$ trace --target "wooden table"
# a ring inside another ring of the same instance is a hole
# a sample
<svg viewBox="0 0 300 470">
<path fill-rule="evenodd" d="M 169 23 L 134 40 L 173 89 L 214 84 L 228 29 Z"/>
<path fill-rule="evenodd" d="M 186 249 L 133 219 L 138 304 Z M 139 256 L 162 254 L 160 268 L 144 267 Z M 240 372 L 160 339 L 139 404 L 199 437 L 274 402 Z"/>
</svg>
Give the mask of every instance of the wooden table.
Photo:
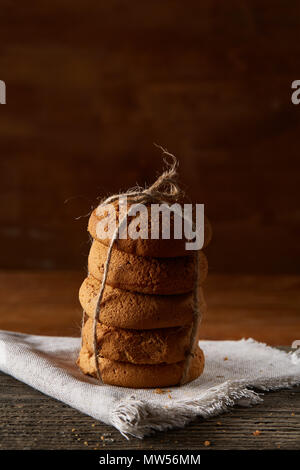
<svg viewBox="0 0 300 470">
<path fill-rule="evenodd" d="M 0 374 L 0 449 L 189 449 L 300 449 L 300 388 L 266 394 L 263 403 L 250 409 L 236 408 L 225 414 L 205 421 L 198 419 L 186 428 L 157 434 L 144 440 L 132 439 L 128 442 L 113 428 L 102 424 L 59 402 L 48 397 L 4 374 Z M 300 278 L 288 276 L 281 277 L 225 276 L 212 275 L 207 282 L 206 289 L 209 311 L 203 323 L 203 337 L 216 339 L 249 336 L 274 344 L 291 344 L 300 329 L 299 307 L 300 303 Z M 0 328 L 38 334 L 79 335 L 81 310 L 77 300 L 77 291 L 84 274 L 76 272 L 11 272 L 0 272 Z M 208 447 L 203 447 L 206 440 L 212 444 Z M 256 436 L 252 433 L 258 430 L 260 434 Z"/>
<path fill-rule="evenodd" d="M 132 438 L 128 441 L 114 428 L 100 423 L 60 402 L 48 397 L 20 382 L 4 374 L 0 374 L 0 449 L 162 449 L 278 449 L 300 449 L 300 387 L 294 389 L 265 394 L 263 403 L 251 408 L 234 408 L 227 413 L 205 421 L 200 418 L 183 429 L 157 433 L 153 436 L 147 437 L 142 440 Z M 207 439 L 212 444 L 208 447 L 203 446 Z M 261 432 L 257 437 L 253 434 L 257 430 Z"/>
</svg>

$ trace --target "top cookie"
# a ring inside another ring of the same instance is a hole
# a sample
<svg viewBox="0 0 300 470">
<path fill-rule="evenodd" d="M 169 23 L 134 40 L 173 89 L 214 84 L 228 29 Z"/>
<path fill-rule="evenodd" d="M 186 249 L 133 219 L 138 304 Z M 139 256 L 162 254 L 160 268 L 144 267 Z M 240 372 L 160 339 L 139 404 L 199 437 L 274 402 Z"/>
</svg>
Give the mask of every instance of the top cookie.
<svg viewBox="0 0 300 470">
<path fill-rule="evenodd" d="M 117 249 L 134 255 L 160 258 L 186 256 L 192 252 L 186 250 L 186 238 L 176 239 L 174 237 L 174 217 L 172 212 L 170 215 L 170 239 L 163 239 L 161 231 L 160 231 L 158 239 L 149 238 L 145 239 L 140 238 L 134 239 L 129 237 L 125 239 L 118 239 L 114 242 Z M 108 235 L 107 238 L 100 238 L 97 232 L 97 223 L 107 217 L 112 222 L 111 214 L 107 211 L 105 213 L 105 206 L 103 206 L 102 213 L 99 214 L 98 208 L 93 211 L 89 219 L 88 230 L 92 237 L 107 246 L 110 244 L 111 234 Z M 206 217 L 204 217 L 205 221 L 204 226 L 204 247 L 206 247 L 210 241 L 212 236 L 212 231 L 210 223 Z M 122 220 L 122 215 L 120 215 L 119 206 L 118 202 L 114 202 L 116 223 L 118 224 L 120 217 Z M 148 215 L 148 221 L 149 233 L 151 233 L 151 209 L 149 205 L 147 205 Z M 128 227 L 133 218 L 128 216 L 127 228 Z"/>
</svg>

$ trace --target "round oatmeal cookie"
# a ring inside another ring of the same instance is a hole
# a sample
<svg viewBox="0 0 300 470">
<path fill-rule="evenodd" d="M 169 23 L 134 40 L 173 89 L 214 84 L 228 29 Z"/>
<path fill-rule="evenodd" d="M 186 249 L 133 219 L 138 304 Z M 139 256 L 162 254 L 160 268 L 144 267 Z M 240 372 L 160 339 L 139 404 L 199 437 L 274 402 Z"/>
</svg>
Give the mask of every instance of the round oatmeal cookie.
<svg viewBox="0 0 300 470">
<path fill-rule="evenodd" d="M 135 239 L 128 237 L 125 239 L 117 239 L 115 243 L 117 248 L 122 251 L 140 256 L 156 257 L 158 258 L 186 256 L 190 252 L 186 250 L 186 244 L 187 240 L 185 238 L 179 239 L 174 239 L 174 216 L 171 212 L 170 223 L 170 239 L 163 239 L 160 231 L 158 239 L 151 239 L 151 209 L 149 204 L 147 205 L 148 215 L 148 239 L 139 238 Z M 115 215 L 105 210 L 105 206 L 96 208 L 92 213 L 89 219 L 88 230 L 92 237 L 107 246 L 110 244 L 111 234 L 108 235 L 107 238 L 103 238 L 103 234 L 99 235 L 99 227 L 98 222 L 105 218 L 111 228 L 114 220 L 119 223 L 120 215 L 118 201 L 113 203 L 115 210 Z M 204 215 L 204 248 L 208 245 L 212 237 L 212 229 L 209 220 Z M 128 216 L 128 227 L 133 218 Z M 123 215 L 122 213 L 121 220 Z"/>
<path fill-rule="evenodd" d="M 179 384 L 182 376 L 185 361 L 169 364 L 143 365 L 114 361 L 104 358 L 99 358 L 99 363 L 102 381 L 106 384 L 131 388 L 150 388 L 174 386 Z M 87 348 L 83 346 L 80 352 L 77 363 L 83 373 L 97 378 L 94 355 L 89 352 Z M 202 374 L 205 362 L 203 351 L 198 347 L 196 352 L 192 360 L 187 378 L 187 382 L 194 380 Z"/>
<path fill-rule="evenodd" d="M 107 284 L 121 289 L 148 294 L 172 295 L 185 293 L 193 291 L 195 280 L 195 255 L 173 258 L 152 258 L 133 255 L 113 248 L 107 278 Z M 91 247 L 88 260 L 88 268 L 90 273 L 96 278 L 101 280 L 104 272 L 104 265 L 106 261 L 108 248 L 99 242 L 94 240 Z M 200 250 L 199 269 L 199 286 L 203 283 L 207 275 L 208 268 L 206 256 Z"/>
<path fill-rule="evenodd" d="M 97 348 L 99 356 L 116 361 L 127 362 L 135 364 L 148 364 L 175 363 L 184 360 L 189 349 L 192 325 L 180 327 L 146 330 L 132 330 L 110 327 L 98 322 L 97 325 Z M 83 343 L 90 353 L 94 353 L 93 319 L 89 318 L 84 325 L 82 332 L 82 337 Z"/>
<path fill-rule="evenodd" d="M 119 289 L 106 285 L 101 305 L 100 316 L 100 321 L 106 325 L 120 328 L 131 329 L 150 329 L 174 327 L 188 325 L 193 321 L 193 293 L 182 294 L 171 296 L 141 294 Z M 83 282 L 79 291 L 79 298 L 82 308 L 89 317 L 94 317 L 95 311 L 100 289 L 100 281 L 90 274 Z M 206 305 L 203 293 L 203 289 L 199 286 L 199 292 L 200 310 L 202 314 L 206 312 Z"/>
</svg>

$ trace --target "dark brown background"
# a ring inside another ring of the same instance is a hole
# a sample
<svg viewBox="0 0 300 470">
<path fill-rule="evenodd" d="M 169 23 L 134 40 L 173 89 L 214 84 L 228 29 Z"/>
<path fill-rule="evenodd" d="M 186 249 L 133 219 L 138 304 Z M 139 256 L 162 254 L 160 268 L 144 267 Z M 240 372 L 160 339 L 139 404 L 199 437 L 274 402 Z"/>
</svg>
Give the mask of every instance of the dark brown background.
<svg viewBox="0 0 300 470">
<path fill-rule="evenodd" d="M 87 218 L 74 219 L 89 212 L 97 197 L 137 184 L 151 183 L 161 168 L 161 155 L 152 142 L 165 146 L 179 158 L 182 181 L 195 202 L 204 202 L 214 230 L 214 238 L 208 253 L 211 272 L 254 273 L 300 273 L 300 211 L 299 204 L 300 170 L 299 147 L 300 108 L 291 104 L 291 81 L 300 78 L 300 6 L 297 0 L 203 2 L 175 0 L 132 1 L 71 1 L 63 0 L 15 2 L 6 0 L 1 2 L 0 78 L 7 84 L 7 105 L 0 107 L 1 177 L 1 205 L 0 220 L 1 268 L 83 268 L 88 251 Z"/>
</svg>

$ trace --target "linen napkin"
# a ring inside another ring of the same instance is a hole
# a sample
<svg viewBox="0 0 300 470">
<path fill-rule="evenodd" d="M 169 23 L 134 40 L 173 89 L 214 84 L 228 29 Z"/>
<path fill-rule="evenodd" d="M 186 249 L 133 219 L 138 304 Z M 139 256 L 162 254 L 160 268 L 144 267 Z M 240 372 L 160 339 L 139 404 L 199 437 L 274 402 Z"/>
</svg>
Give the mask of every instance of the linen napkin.
<svg viewBox="0 0 300 470">
<path fill-rule="evenodd" d="M 126 438 L 130 435 L 141 438 L 155 431 L 181 427 L 197 417 L 205 418 L 219 414 L 234 405 L 249 406 L 261 402 L 263 397 L 254 390 L 263 391 L 281 389 L 300 384 L 300 359 L 297 353 L 287 353 L 250 339 L 237 341 L 200 341 L 199 345 L 203 349 L 206 359 L 205 372 L 198 379 L 181 387 L 170 387 L 159 394 L 153 389 L 131 389 L 101 384 L 95 379 L 82 374 L 75 363 L 80 347 L 80 338 L 37 336 L 4 331 L 0 331 L 0 370 L 31 386 L 47 395 L 59 400 L 80 411 L 117 428 Z"/>
</svg>

